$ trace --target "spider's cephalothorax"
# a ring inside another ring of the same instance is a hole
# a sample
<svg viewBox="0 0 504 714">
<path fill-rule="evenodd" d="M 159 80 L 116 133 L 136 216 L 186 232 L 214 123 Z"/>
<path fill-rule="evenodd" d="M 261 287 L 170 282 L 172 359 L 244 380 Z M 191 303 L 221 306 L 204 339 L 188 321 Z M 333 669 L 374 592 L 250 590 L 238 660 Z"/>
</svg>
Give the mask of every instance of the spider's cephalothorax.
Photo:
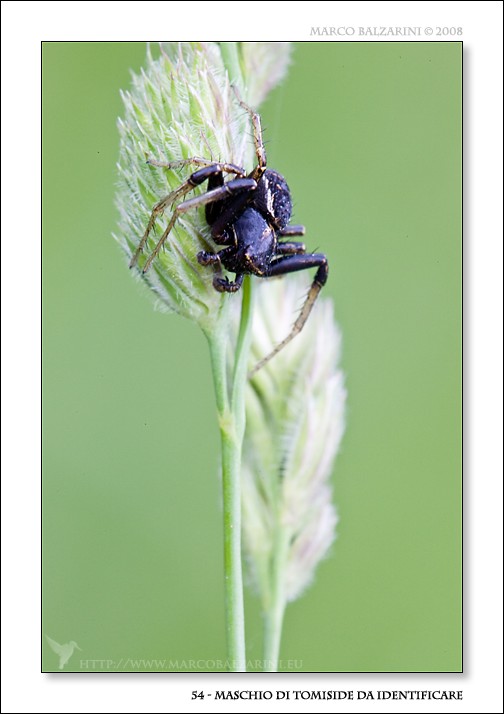
<svg viewBox="0 0 504 714">
<path fill-rule="evenodd" d="M 179 215 L 199 206 L 205 206 L 205 216 L 215 243 L 226 247 L 214 253 L 202 251 L 196 256 L 201 265 L 214 265 L 217 269 L 213 282 L 215 289 L 221 292 L 236 292 L 241 287 L 245 273 L 265 278 L 316 267 L 317 271 L 305 302 L 290 334 L 254 368 L 254 373 L 283 348 L 301 330 L 328 275 L 328 265 L 325 255 L 318 253 L 306 254 L 304 243 L 284 239 L 304 235 L 304 226 L 288 225 L 291 216 L 292 204 L 288 185 L 281 175 L 267 166 L 259 115 L 249 108 L 237 95 L 240 104 L 252 117 L 257 165 L 248 175 L 243 168 L 230 163 L 213 162 L 199 157 L 167 163 L 150 160 L 149 164 L 170 168 L 193 164 L 202 166 L 177 188 L 154 206 L 146 230 L 130 263 L 130 268 L 136 264 L 157 218 L 170 205 L 176 204 L 169 223 L 154 250 L 147 259 L 142 269 L 145 274 L 163 246 Z M 208 180 L 206 192 L 196 197 L 179 202 L 185 195 Z M 222 276 L 222 267 L 235 274 L 234 282 Z M 235 177 L 225 182 L 224 174 L 230 174 Z"/>
</svg>

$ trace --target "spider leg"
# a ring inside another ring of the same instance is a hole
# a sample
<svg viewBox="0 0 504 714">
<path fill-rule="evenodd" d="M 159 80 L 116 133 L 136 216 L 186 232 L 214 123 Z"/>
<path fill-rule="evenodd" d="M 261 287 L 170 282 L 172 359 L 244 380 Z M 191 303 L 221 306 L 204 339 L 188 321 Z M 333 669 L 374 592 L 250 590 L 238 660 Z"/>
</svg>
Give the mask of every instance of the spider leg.
<svg viewBox="0 0 504 714">
<path fill-rule="evenodd" d="M 231 173 L 244 177 L 244 170 L 232 164 L 215 163 L 206 166 L 196 171 L 176 189 L 156 203 L 153 209 L 143 236 L 130 262 L 129 267 L 134 267 L 137 262 L 139 257 L 142 252 L 150 234 L 159 215 L 163 213 L 167 206 L 172 204 L 183 197 L 197 186 L 214 176 L 222 174 L 222 172 Z M 197 156 L 192 159 L 182 160 L 178 162 L 172 162 L 164 166 L 170 168 L 200 160 Z M 152 165 L 162 166 L 163 165 L 159 162 Z"/>
<path fill-rule="evenodd" d="M 258 163 L 249 176 L 257 181 L 260 179 L 267 167 L 267 159 L 262 135 L 262 131 L 260 115 L 251 108 L 242 100 L 237 87 L 233 85 L 233 90 L 240 105 L 250 116 L 252 121 L 254 142 L 255 150 Z"/>
<path fill-rule="evenodd" d="M 304 254 L 306 250 L 304 243 L 298 242 L 277 242 L 276 254 L 281 255 L 285 255 Z"/>
<path fill-rule="evenodd" d="M 217 275 L 213 280 L 213 285 L 216 290 L 220 292 L 228 292 L 232 293 L 236 292 L 241 288 L 243 281 L 244 277 L 244 273 L 237 273 L 235 277 L 235 281 L 231 282 L 227 277 L 222 278 Z"/>
<path fill-rule="evenodd" d="M 256 182 L 250 178 L 238 178 L 230 181 L 219 187 L 178 204 L 175 208 L 169 223 L 166 229 L 157 244 L 154 250 L 148 258 L 143 267 L 142 272 L 146 273 L 149 269 L 153 261 L 159 253 L 174 225 L 177 219 L 180 215 L 200 206 L 204 206 L 215 201 L 221 200 L 225 197 L 231 195 L 241 192 L 253 190 L 256 186 Z M 139 254 L 139 248 L 136 253 Z M 200 171 L 205 171 L 205 168 Z"/>
<path fill-rule="evenodd" d="M 318 269 L 303 306 L 295 322 L 289 335 L 274 348 L 272 352 L 258 362 L 249 374 L 249 378 L 251 377 L 285 347 L 302 329 L 307 320 L 321 289 L 326 282 L 328 274 L 328 265 L 326 256 L 322 254 L 310 254 L 308 255 L 292 255 L 281 258 L 277 261 L 272 263 L 264 277 L 270 277 L 298 271 L 313 267 L 317 267 Z"/>
<path fill-rule="evenodd" d="M 221 163 L 211 160 L 199 157 L 190 157 L 192 158 L 178 160 L 167 162 L 160 161 L 150 158 L 145 162 L 150 165 L 162 168 L 174 169 L 193 164 L 205 167 L 213 166 L 220 167 L 220 171 L 227 173 L 233 173 L 240 177 L 246 177 L 246 172 L 242 167 L 229 163 Z"/>
<path fill-rule="evenodd" d="M 305 235 L 305 227 L 302 225 L 293 225 L 291 226 L 287 226 L 282 229 L 278 231 L 278 235 L 284 237 L 288 237 L 301 236 Z"/>
<path fill-rule="evenodd" d="M 219 264 L 221 264 L 222 259 L 236 251 L 235 245 L 224 248 L 217 253 L 213 253 L 205 251 L 200 251 L 197 255 L 197 259 L 199 264 L 205 266 Z"/>
</svg>

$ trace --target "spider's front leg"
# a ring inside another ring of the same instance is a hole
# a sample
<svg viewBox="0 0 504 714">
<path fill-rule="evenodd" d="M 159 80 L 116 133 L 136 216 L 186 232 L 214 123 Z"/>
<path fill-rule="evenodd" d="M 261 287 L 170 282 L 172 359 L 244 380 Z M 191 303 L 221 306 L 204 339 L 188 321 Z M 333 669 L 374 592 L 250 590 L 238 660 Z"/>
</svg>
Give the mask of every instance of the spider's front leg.
<svg viewBox="0 0 504 714">
<path fill-rule="evenodd" d="M 154 250 L 148 258 L 141 272 L 146 273 L 154 260 L 158 255 L 174 225 L 177 219 L 180 215 L 198 207 L 205 206 L 213 202 L 220 201 L 224 198 L 238 193 L 245 192 L 255 189 L 257 184 L 252 178 L 238 178 L 230 181 L 217 188 L 211 190 L 201 195 L 185 201 L 176 206 L 169 223 Z"/>
<path fill-rule="evenodd" d="M 153 261 L 158 255 L 174 225 L 178 217 L 192 209 L 207 205 L 213 202 L 221 201 L 225 198 L 239 193 L 251 191 L 256 188 L 256 182 L 250 178 L 238 178 L 230 181 L 217 188 L 208 191 L 201 195 L 185 201 L 176 206 L 168 225 L 153 251 L 144 264 L 142 271 L 145 274 L 151 266 Z M 141 251 L 142 245 L 140 245 L 134 258 L 138 256 Z"/>
<path fill-rule="evenodd" d="M 328 277 L 328 263 L 325 254 L 296 254 L 281 257 L 270 265 L 268 271 L 263 277 L 272 277 L 317 267 L 317 271 L 303 306 L 288 336 L 275 347 L 273 351 L 261 360 L 249 373 L 250 378 L 276 355 L 301 331 L 307 320 L 318 296 Z M 294 253 L 304 246 L 298 243 L 278 244 L 279 253 L 282 245 L 289 248 L 284 252 Z"/>
<path fill-rule="evenodd" d="M 143 236 L 130 262 L 129 267 L 131 268 L 135 266 L 143 250 L 158 217 L 162 214 L 168 206 L 183 198 L 189 192 L 206 181 L 214 177 L 223 175 L 223 173 L 229 173 L 244 178 L 245 174 L 244 169 L 233 164 L 223 163 L 211 163 L 199 157 L 195 157 L 188 159 L 164 163 L 150 159 L 146 162 L 152 165 L 171 169 L 190 164 L 207 164 L 205 167 L 194 172 L 176 189 L 157 202 L 153 209 Z M 169 230 L 164 239 L 165 240 L 169 232 Z"/>
</svg>

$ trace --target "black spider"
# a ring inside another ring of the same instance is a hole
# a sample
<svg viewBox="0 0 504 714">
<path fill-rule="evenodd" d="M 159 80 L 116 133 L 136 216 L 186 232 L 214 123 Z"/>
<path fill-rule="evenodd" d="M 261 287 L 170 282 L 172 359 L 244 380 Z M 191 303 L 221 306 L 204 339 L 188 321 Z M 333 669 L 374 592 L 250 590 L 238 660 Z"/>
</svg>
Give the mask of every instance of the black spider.
<svg viewBox="0 0 504 714">
<path fill-rule="evenodd" d="M 155 248 L 144 264 L 141 272 L 146 273 L 163 246 L 179 215 L 204 204 L 206 219 L 216 244 L 227 246 L 215 253 L 201 251 L 197 256 L 198 263 L 205 266 L 212 265 L 236 273 L 233 283 L 219 271 L 213 279 L 214 288 L 221 292 L 235 292 L 240 289 L 245 274 L 252 274 L 266 278 L 314 267 L 318 268 L 305 302 L 290 334 L 253 368 L 255 372 L 274 356 L 300 332 L 328 275 L 328 264 L 325 255 L 319 253 L 305 254 L 305 244 L 281 239 L 304 235 L 304 226 L 288 225 L 291 216 L 292 204 L 289 188 L 284 178 L 274 170 L 268 169 L 262 136 L 260 116 L 242 101 L 235 90 L 239 103 L 252 117 L 257 166 L 247 175 L 243 168 L 230 163 L 213 162 L 199 157 L 166 163 L 149 160 L 152 165 L 169 168 L 192 164 L 203 165 L 176 189 L 157 203 L 154 207 L 144 235 L 130 263 L 130 268 L 136 264 L 157 218 L 170 205 L 174 204 L 197 186 L 208 180 L 206 192 L 196 197 L 182 201 L 176 205 L 168 225 Z M 224 173 L 235 175 L 230 181 L 224 182 Z"/>
</svg>

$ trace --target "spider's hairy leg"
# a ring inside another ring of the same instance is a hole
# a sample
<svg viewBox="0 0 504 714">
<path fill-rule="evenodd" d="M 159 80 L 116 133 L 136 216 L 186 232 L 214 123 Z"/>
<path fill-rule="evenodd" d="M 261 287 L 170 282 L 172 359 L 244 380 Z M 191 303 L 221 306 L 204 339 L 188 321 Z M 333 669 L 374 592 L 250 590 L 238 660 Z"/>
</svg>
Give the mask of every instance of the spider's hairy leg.
<svg viewBox="0 0 504 714">
<path fill-rule="evenodd" d="M 261 120 L 260 115 L 256 112 L 243 101 L 236 86 L 233 85 L 233 90 L 240 106 L 250 115 L 252 122 L 255 151 L 257 159 L 257 165 L 251 173 L 250 176 L 258 181 L 266 169 L 267 165 L 267 160 L 262 133 Z"/>
<path fill-rule="evenodd" d="M 326 283 L 328 274 L 328 265 L 326 256 L 322 254 L 311 254 L 307 255 L 294 255 L 282 258 L 271 264 L 266 277 L 285 274 L 302 270 L 313 267 L 317 267 L 318 269 L 302 308 L 288 336 L 274 348 L 271 352 L 258 362 L 255 366 L 249 373 L 249 379 L 259 370 L 263 367 L 286 346 L 287 346 L 302 329 L 306 322 L 310 314 L 318 296 L 322 288 Z"/>
<path fill-rule="evenodd" d="M 205 167 L 198 170 L 191 174 L 180 186 L 156 203 L 153 209 L 143 236 L 130 262 L 129 267 L 132 268 L 136 265 L 139 257 L 142 253 L 150 233 L 153 228 L 157 218 L 163 213 L 167 206 L 171 205 L 182 198 L 192 190 L 213 176 L 224 173 L 230 173 L 242 177 L 246 176 L 243 168 L 231 164 L 223 163 L 209 163 L 205 160 L 198 157 L 167 163 L 148 161 L 156 166 L 162 166 L 166 168 L 172 168 L 189 164 L 202 162 L 206 163 Z"/>
<path fill-rule="evenodd" d="M 245 177 L 246 175 L 245 169 L 231 163 L 222 163 L 200 157 L 192 157 L 187 159 L 183 159 L 165 162 L 150 158 L 147 159 L 146 163 L 153 166 L 162 168 L 173 169 L 193 164 L 205 167 L 213 166 L 219 169 L 217 170 L 227 173 L 233 173 L 240 177 Z"/>
<path fill-rule="evenodd" d="M 141 254 L 148 239 L 148 237 L 155 224 L 157 217 L 163 213 L 166 207 L 176 200 L 176 192 L 172 192 L 156 203 L 153 209 L 143 236 L 135 252 L 130 261 L 129 266 L 130 269 L 135 266 Z"/>
<path fill-rule="evenodd" d="M 204 206 L 215 201 L 219 201 L 228 196 L 241 192 L 253 190 L 256 186 L 256 182 L 250 178 L 238 178 L 230 181 L 221 186 L 193 198 L 187 200 L 177 205 L 174 211 L 167 227 L 150 256 L 149 256 L 142 269 L 143 274 L 147 272 L 163 246 L 177 219 L 180 215 L 200 206 Z M 200 170 L 205 172 L 205 169 Z"/>
</svg>

